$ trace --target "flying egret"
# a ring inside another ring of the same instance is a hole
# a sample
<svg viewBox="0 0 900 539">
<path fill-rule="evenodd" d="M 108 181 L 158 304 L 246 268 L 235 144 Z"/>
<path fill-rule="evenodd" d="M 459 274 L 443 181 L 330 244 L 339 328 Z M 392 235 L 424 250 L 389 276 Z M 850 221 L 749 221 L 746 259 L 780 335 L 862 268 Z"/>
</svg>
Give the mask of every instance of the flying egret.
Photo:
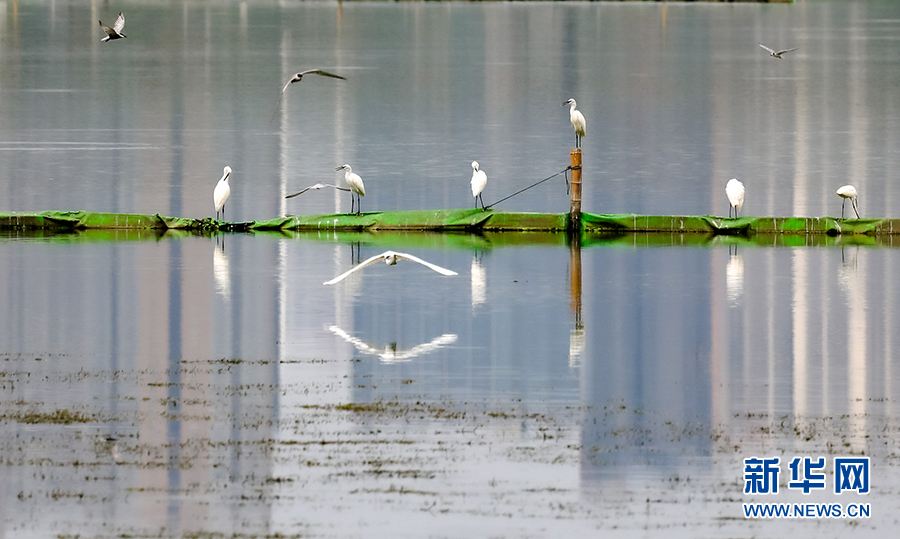
<svg viewBox="0 0 900 539">
<path fill-rule="evenodd" d="M 345 170 L 344 178 L 351 192 L 351 215 L 353 212 L 353 194 L 357 194 L 357 215 L 361 214 L 361 197 L 366 195 L 363 182 L 360 176 L 353 172 L 349 164 L 343 164 L 335 169 L 336 171 Z"/>
<path fill-rule="evenodd" d="M 216 219 L 219 220 L 219 210 L 221 210 L 223 220 L 225 215 L 224 208 L 225 204 L 230 195 L 230 187 L 228 180 L 232 172 L 231 166 L 224 166 L 223 175 L 215 187 L 213 196 L 215 209 L 216 209 Z"/>
<path fill-rule="evenodd" d="M 475 208 L 477 208 L 479 198 L 481 199 L 482 209 L 486 210 L 481 195 L 487 183 L 487 176 L 485 172 L 479 169 L 479 164 L 477 161 L 473 161 L 471 165 L 473 169 L 473 174 L 471 180 L 471 185 L 472 193 L 475 198 Z"/>
<path fill-rule="evenodd" d="M 272 117 L 270 120 L 270 125 L 274 118 L 281 100 L 288 87 L 293 83 L 300 82 L 304 75 L 312 74 L 345 80 L 347 79 L 341 76 L 318 69 L 311 69 L 293 75 L 284 86 L 281 93 L 278 98 Z"/>
<path fill-rule="evenodd" d="M 778 59 L 782 59 L 783 54 L 797 50 L 799 48 L 793 48 L 784 50 L 776 51 L 760 43 L 758 43 L 760 47 L 768 51 L 771 56 Z"/>
<path fill-rule="evenodd" d="M 733 178 L 727 182 L 725 190 L 730 204 L 729 211 L 729 219 L 732 214 L 732 208 L 734 211 L 734 216 L 738 218 L 738 214 L 742 207 L 744 201 L 745 189 L 743 184 L 738 179 Z"/>
<path fill-rule="evenodd" d="M 100 40 L 104 42 L 121 38 L 125 38 L 128 37 L 121 33 L 125 24 L 125 19 L 124 15 L 121 11 L 112 28 L 108 27 L 98 20 L 100 28 L 108 35 Z"/>
<path fill-rule="evenodd" d="M 841 217 L 843 220 L 844 214 L 844 205 L 848 197 L 851 201 L 851 204 L 859 220 L 860 216 L 858 210 L 858 203 L 857 199 L 858 195 L 856 188 L 851 185 L 846 185 L 839 188 L 836 192 L 842 199 L 842 210 Z"/>
<path fill-rule="evenodd" d="M 443 275 L 450 276 L 458 275 L 458 273 L 441 267 L 425 261 L 412 255 L 408 254 L 391 251 L 389 251 L 374 256 L 364 261 L 348 271 L 322 284 L 327 285 L 334 284 L 344 279 L 351 274 L 368 266 L 376 263 L 379 261 L 384 260 L 387 265 L 396 265 L 399 259 L 409 260 L 423 265 Z"/>
<path fill-rule="evenodd" d="M 300 191 L 290 195 L 285 196 L 286 199 L 295 197 L 309 190 L 318 190 L 324 188 L 329 187 L 344 191 L 350 191 L 350 189 L 340 187 L 335 185 L 329 184 L 318 183 L 316 184 L 305 188 Z"/>
<path fill-rule="evenodd" d="M 564 102 L 562 106 L 570 105 L 570 121 L 575 131 L 576 137 L 576 148 L 580 147 L 580 140 L 585 134 L 585 128 L 586 124 L 585 119 L 582 113 L 576 109 L 576 102 L 574 98 L 571 98 Z"/>
</svg>

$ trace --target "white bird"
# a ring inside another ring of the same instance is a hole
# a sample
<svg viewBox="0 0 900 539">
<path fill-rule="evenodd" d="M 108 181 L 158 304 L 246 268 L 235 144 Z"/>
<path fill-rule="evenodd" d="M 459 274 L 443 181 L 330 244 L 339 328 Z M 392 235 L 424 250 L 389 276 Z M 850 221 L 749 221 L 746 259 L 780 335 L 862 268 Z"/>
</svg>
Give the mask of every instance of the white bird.
<svg viewBox="0 0 900 539">
<path fill-rule="evenodd" d="M 219 220 L 219 210 L 221 210 L 223 220 L 225 215 L 224 208 L 225 204 L 230 195 L 230 187 L 228 180 L 232 172 L 231 166 L 224 166 L 223 175 L 217 184 L 214 190 L 213 199 L 216 212 L 216 219 Z"/>
<path fill-rule="evenodd" d="M 743 184 L 738 180 L 733 178 L 727 182 L 725 190 L 730 204 L 729 211 L 729 219 L 732 214 L 732 209 L 734 209 L 734 216 L 737 218 L 744 202 L 745 189 Z"/>
<path fill-rule="evenodd" d="M 760 47 L 768 51 L 771 56 L 778 59 L 782 59 L 783 54 L 797 50 L 799 48 L 794 48 L 783 50 L 777 51 L 777 52 L 770 48 L 760 43 L 758 43 Z"/>
<path fill-rule="evenodd" d="M 562 106 L 570 105 L 570 121 L 575 131 L 576 137 L 576 148 L 580 147 L 580 140 L 585 134 L 586 123 L 585 118 L 581 112 L 576 109 L 576 102 L 574 98 L 571 98 L 564 102 Z"/>
<path fill-rule="evenodd" d="M 379 356 L 382 362 L 386 364 L 409 361 L 417 356 L 432 352 L 446 345 L 454 343 L 459 337 L 455 334 L 444 334 L 427 343 L 423 343 L 406 350 L 398 350 L 396 343 L 392 343 L 385 346 L 382 351 L 349 334 L 338 326 L 332 325 L 328 329 L 348 342 L 354 345 L 361 352 Z"/>
<path fill-rule="evenodd" d="M 329 184 L 318 183 L 316 184 L 305 188 L 300 191 L 290 195 L 285 196 L 286 199 L 295 197 L 309 190 L 318 190 L 324 188 L 329 187 L 344 191 L 350 191 L 350 189 L 340 187 L 335 185 Z"/>
<path fill-rule="evenodd" d="M 472 193 L 475 198 L 475 208 L 477 208 L 479 198 L 481 198 L 482 209 L 484 210 L 485 208 L 481 195 L 487 183 L 487 174 L 483 171 L 479 170 L 479 164 L 477 161 L 473 161 L 471 165 L 473 169 L 473 174 L 471 180 L 471 185 Z"/>
<path fill-rule="evenodd" d="M 408 254 L 391 251 L 389 251 L 374 256 L 364 261 L 348 271 L 322 284 L 327 285 L 334 284 L 344 279 L 351 274 L 368 266 L 383 260 L 389 265 L 396 265 L 399 259 L 409 260 L 423 265 L 443 275 L 450 276 L 458 275 L 458 273 L 441 267 L 425 261 L 412 255 Z"/>
<path fill-rule="evenodd" d="M 353 172 L 349 164 L 345 164 L 334 169 L 337 171 L 344 170 L 345 172 L 344 178 L 351 192 L 351 213 L 352 215 L 354 206 L 353 202 L 353 194 L 357 194 L 357 215 L 361 214 L 361 197 L 366 195 L 363 182 L 360 176 Z"/>
<path fill-rule="evenodd" d="M 846 185 L 839 188 L 836 192 L 842 199 L 842 210 L 841 217 L 843 220 L 844 214 L 844 205 L 848 197 L 851 201 L 851 204 L 859 220 L 860 216 L 858 210 L 858 203 L 857 199 L 858 195 L 856 188 L 851 185 Z"/>
<path fill-rule="evenodd" d="M 121 38 L 125 38 L 128 37 L 121 33 L 125 24 L 125 19 L 124 15 L 121 11 L 112 28 L 108 27 L 98 20 L 100 28 L 108 35 L 100 40 L 104 42 Z"/>
<path fill-rule="evenodd" d="M 274 118 L 281 100 L 288 87 L 293 83 L 300 82 L 304 75 L 312 74 L 345 80 L 347 79 L 341 76 L 318 69 L 312 69 L 294 74 L 287 82 L 284 86 L 278 99 L 271 119 L 270 120 L 270 125 Z"/>
</svg>

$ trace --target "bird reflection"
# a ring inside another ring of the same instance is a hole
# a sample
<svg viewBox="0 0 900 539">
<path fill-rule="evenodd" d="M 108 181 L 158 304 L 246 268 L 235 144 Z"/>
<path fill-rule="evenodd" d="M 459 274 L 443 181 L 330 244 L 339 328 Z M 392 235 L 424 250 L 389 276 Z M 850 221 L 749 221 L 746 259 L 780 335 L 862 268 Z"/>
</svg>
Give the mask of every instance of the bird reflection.
<svg viewBox="0 0 900 539">
<path fill-rule="evenodd" d="M 853 246 L 841 246 L 841 266 L 838 271 L 838 280 L 840 288 L 848 295 L 855 289 L 858 278 L 857 270 L 858 266 L 859 245 Z"/>
<path fill-rule="evenodd" d="M 331 325 L 328 329 L 349 343 L 354 345 L 361 352 L 373 355 L 379 356 L 382 362 L 386 364 L 390 364 L 402 362 L 407 362 L 416 357 L 422 355 L 432 352 L 444 346 L 454 343 L 459 337 L 455 334 L 444 334 L 427 343 L 421 344 L 405 350 L 398 350 L 396 342 L 388 344 L 382 349 L 376 348 L 349 334 L 337 326 Z"/>
<path fill-rule="evenodd" d="M 471 268 L 471 304 L 473 309 L 486 302 L 486 272 L 477 257 L 473 257 Z"/>
<path fill-rule="evenodd" d="M 732 305 L 737 306 L 741 304 L 743 292 L 743 275 L 744 269 L 741 255 L 737 253 L 737 245 L 729 247 L 729 260 L 726 267 L 726 288 L 728 300 Z M 733 252 L 730 250 L 734 248 Z"/>
<path fill-rule="evenodd" d="M 217 244 L 214 249 L 213 262 L 213 272 L 216 285 L 216 292 L 222 295 L 226 300 L 230 299 L 230 280 L 229 263 L 228 258 L 224 251 L 224 247 L 220 248 Z"/>
<path fill-rule="evenodd" d="M 585 347 L 586 340 L 584 326 L 578 325 L 570 333 L 569 366 L 571 368 L 575 368 L 580 367 L 582 355 Z"/>
</svg>

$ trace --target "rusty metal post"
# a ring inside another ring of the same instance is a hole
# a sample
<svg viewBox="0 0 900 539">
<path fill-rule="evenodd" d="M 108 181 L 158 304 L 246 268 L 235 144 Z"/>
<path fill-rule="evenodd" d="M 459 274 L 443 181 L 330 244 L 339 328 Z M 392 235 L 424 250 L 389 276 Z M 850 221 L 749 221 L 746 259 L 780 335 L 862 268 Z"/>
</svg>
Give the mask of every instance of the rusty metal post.
<svg viewBox="0 0 900 539">
<path fill-rule="evenodd" d="M 580 234 L 581 229 L 582 187 L 582 153 L 580 147 L 570 151 L 571 182 L 570 199 L 570 207 L 568 229 L 570 233 L 576 232 Z"/>
</svg>

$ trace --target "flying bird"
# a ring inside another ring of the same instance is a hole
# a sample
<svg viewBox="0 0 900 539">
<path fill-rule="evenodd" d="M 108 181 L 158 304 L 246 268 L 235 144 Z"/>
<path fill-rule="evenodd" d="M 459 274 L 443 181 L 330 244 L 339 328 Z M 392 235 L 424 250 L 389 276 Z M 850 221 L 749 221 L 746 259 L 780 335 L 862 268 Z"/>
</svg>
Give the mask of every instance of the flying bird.
<svg viewBox="0 0 900 539">
<path fill-rule="evenodd" d="M 121 11 L 112 28 L 109 27 L 103 24 L 102 21 L 98 21 L 101 28 L 107 35 L 107 36 L 101 39 L 101 42 L 106 42 L 108 41 L 128 37 L 121 33 L 125 24 L 125 19 L 124 15 Z"/>
<path fill-rule="evenodd" d="M 798 48 L 794 48 L 783 50 L 777 51 L 777 52 L 770 48 L 760 43 L 759 42 L 759 46 L 768 51 L 771 56 L 778 59 L 782 59 L 783 54 L 797 50 Z"/>
<path fill-rule="evenodd" d="M 350 191 L 350 188 L 343 188 L 335 185 L 329 184 L 317 183 L 317 184 L 307 187 L 298 192 L 285 196 L 286 199 L 292 198 L 302 194 L 309 190 L 318 190 L 324 188 L 329 187 L 344 191 Z"/>
<path fill-rule="evenodd" d="M 857 201 L 858 194 L 856 188 L 851 185 L 846 185 L 839 188 L 836 192 L 842 199 L 842 210 L 841 217 L 843 220 L 844 214 L 844 206 L 847 199 L 849 198 L 851 202 L 851 205 L 855 212 L 858 219 L 860 218 L 858 210 L 858 199 Z"/>
<path fill-rule="evenodd" d="M 734 211 L 734 216 L 737 218 L 744 202 L 745 189 L 743 183 L 734 178 L 727 182 L 725 190 L 730 204 L 729 211 L 729 219 L 732 214 L 732 208 Z"/>
<path fill-rule="evenodd" d="M 389 251 L 374 256 L 364 261 L 348 271 L 322 284 L 327 285 L 334 284 L 344 279 L 351 274 L 368 266 L 383 260 L 389 265 L 396 265 L 398 260 L 403 259 L 419 263 L 443 275 L 450 276 L 458 275 L 458 273 L 441 267 L 425 261 L 412 255 L 408 254 L 391 251 Z"/>
<path fill-rule="evenodd" d="M 280 100 L 289 86 L 293 83 L 300 82 L 304 75 L 313 74 L 345 80 L 347 78 L 318 69 L 311 69 L 293 75 L 284 86 L 278 99 L 271 119 L 270 120 L 270 125 L 274 118 L 280 104 Z"/>
<path fill-rule="evenodd" d="M 487 176 L 485 172 L 479 169 L 479 164 L 477 161 L 473 161 L 471 165 L 473 169 L 473 174 L 471 180 L 471 186 L 473 197 L 475 197 L 475 207 L 477 210 L 478 200 L 481 199 L 482 209 L 485 210 L 482 194 L 487 182 Z"/>
<path fill-rule="evenodd" d="M 224 208 L 226 202 L 230 195 L 230 187 L 228 180 L 232 172 L 231 166 L 224 166 L 223 175 L 215 187 L 213 196 L 214 204 L 216 211 L 216 219 L 219 220 L 219 210 L 221 210 L 223 220 L 225 215 Z"/>
<path fill-rule="evenodd" d="M 361 214 L 360 205 L 361 207 L 361 197 L 366 195 L 363 182 L 360 176 L 353 172 L 349 164 L 344 164 L 335 169 L 336 171 L 345 170 L 345 181 L 350 189 L 351 193 L 351 215 L 353 212 L 353 194 L 357 194 L 357 215 Z"/>
<path fill-rule="evenodd" d="M 564 102 L 562 106 L 570 105 L 570 121 L 575 131 L 576 139 L 576 148 L 580 147 L 580 140 L 585 134 L 585 129 L 586 125 L 585 118 L 581 112 L 576 109 L 576 102 L 574 98 L 571 98 Z"/>
</svg>

